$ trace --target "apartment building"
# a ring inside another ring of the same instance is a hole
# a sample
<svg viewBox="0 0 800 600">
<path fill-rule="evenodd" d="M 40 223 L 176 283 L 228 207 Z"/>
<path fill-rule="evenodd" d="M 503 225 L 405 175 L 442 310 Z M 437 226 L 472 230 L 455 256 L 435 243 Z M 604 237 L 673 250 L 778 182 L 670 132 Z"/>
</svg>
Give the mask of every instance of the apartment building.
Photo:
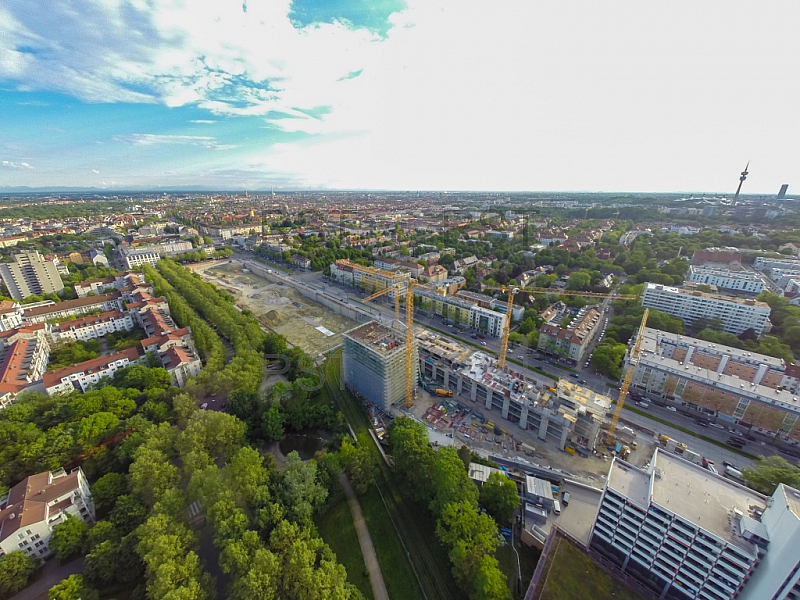
<svg viewBox="0 0 800 600">
<path fill-rule="evenodd" d="M 185 327 L 143 339 L 140 343 L 144 354 L 151 352 L 157 354 L 162 354 L 172 347 L 180 347 L 193 348 L 193 340 L 189 327 Z"/>
<path fill-rule="evenodd" d="M 146 335 L 150 338 L 167 334 L 177 329 L 177 328 L 168 311 L 161 308 L 149 307 L 145 310 L 132 313 L 139 324 L 145 331 Z"/>
<path fill-rule="evenodd" d="M 122 309 L 122 297 L 120 292 L 106 293 L 57 303 L 52 302 L 46 303 L 39 303 L 23 307 L 23 320 L 27 323 L 39 323 L 63 319 L 96 311 L 104 312 Z"/>
<path fill-rule="evenodd" d="M 158 251 L 145 248 L 143 249 L 125 247 L 121 247 L 119 251 L 127 269 L 134 269 L 140 267 L 145 264 L 155 266 L 162 256 Z"/>
<path fill-rule="evenodd" d="M 408 283 L 409 275 L 405 273 L 387 271 L 377 268 L 364 266 L 342 259 L 334 262 L 330 267 L 331 277 L 340 283 L 363 289 L 370 294 L 401 283 Z M 395 291 L 387 293 L 389 298 L 394 298 Z"/>
<path fill-rule="evenodd" d="M 443 295 L 430 287 L 414 287 L 415 301 L 418 307 L 424 310 L 429 310 L 436 314 L 444 317 L 457 323 L 494 337 L 501 337 L 506 319 L 505 314 L 480 306 L 475 302 L 461 297 L 462 291 L 455 296 Z"/>
<path fill-rule="evenodd" d="M 21 300 L 29 296 L 61 291 L 64 287 L 56 261 L 46 260 L 37 250 L 14 255 L 14 263 L 0 263 L 0 276 L 12 297 L 17 300 Z"/>
<path fill-rule="evenodd" d="M 0 331 L 4 331 L 21 326 L 23 321 L 23 313 L 21 305 L 19 303 L 8 300 L 2 300 L 0 303 Z"/>
<path fill-rule="evenodd" d="M 46 393 L 50 395 L 63 392 L 68 393 L 76 389 L 84 392 L 104 377 L 111 376 L 119 369 L 139 362 L 140 356 L 138 350 L 134 347 L 109 355 L 100 357 L 44 373 L 43 380 Z"/>
<path fill-rule="evenodd" d="M 50 555 L 49 543 L 53 531 L 56 526 L 65 521 L 68 515 L 72 515 L 90 523 L 95 521 L 95 511 L 88 480 L 79 467 L 68 474 L 63 469 L 53 472 L 45 472 L 29 476 L 11 488 L 6 496 L 0 499 L 0 556 L 16 551 L 22 551 L 35 559 L 44 559 Z"/>
<path fill-rule="evenodd" d="M 540 330 L 539 339 L 537 349 L 543 352 L 559 356 L 572 361 L 577 364 L 581 363 L 587 355 L 589 343 L 599 328 L 602 316 L 596 306 L 581 308 L 579 312 L 566 328 L 552 323 L 545 323 Z"/>
<path fill-rule="evenodd" d="M 724 332 L 738 335 L 749 329 L 753 329 L 757 336 L 767 332 L 772 328 L 769 319 L 770 307 L 765 303 L 754 300 L 687 290 L 658 284 L 647 283 L 642 299 L 642 305 L 656 309 L 681 319 L 689 326 L 699 319 L 719 319 Z"/>
<path fill-rule="evenodd" d="M 589 546 L 653 592 L 656 597 L 674 600 L 732 600 L 737 597 L 746 600 L 791 599 L 797 586 L 800 557 L 795 546 L 800 527 L 800 492 L 780 484 L 771 499 L 674 455 L 656 449 L 649 469 L 645 471 L 617 458 L 613 459 L 590 536 Z"/>
<path fill-rule="evenodd" d="M 134 325 L 132 317 L 128 314 L 118 310 L 114 310 L 73 320 L 64 321 L 53 326 L 50 331 L 50 335 L 55 342 L 63 342 L 86 341 L 104 336 L 108 334 L 123 331 L 130 331 Z"/>
<path fill-rule="evenodd" d="M 495 298 L 484 294 L 464 290 L 457 292 L 456 296 L 475 303 L 484 308 L 490 308 L 503 314 L 507 313 L 507 300 Z M 512 321 L 517 321 L 521 319 L 524 313 L 524 307 L 514 304 L 512 306 Z"/>
<path fill-rule="evenodd" d="M 345 385 L 351 390 L 383 410 L 388 411 L 392 405 L 403 402 L 405 398 L 406 360 L 405 334 L 372 321 L 343 333 L 342 374 Z M 414 372 L 412 376 L 415 386 L 418 378 L 418 355 L 416 342 L 412 350 Z"/>
<path fill-rule="evenodd" d="M 757 294 L 761 292 L 765 289 L 766 285 L 761 276 L 753 271 L 732 271 L 725 269 L 706 267 L 702 267 L 691 265 L 689 271 L 687 280 L 696 283 L 710 285 L 727 290 L 738 291 L 753 294 Z"/>
<path fill-rule="evenodd" d="M 752 428 L 762 433 L 800 443 L 800 367 L 777 358 L 689 337 L 646 328 L 643 335 L 640 355 L 634 369 L 631 390 L 638 390 L 685 402 L 690 408 L 713 413 L 718 423 Z M 629 353 L 625 358 L 623 370 L 630 365 Z"/>
<path fill-rule="evenodd" d="M 50 347 L 46 337 L 46 325 L 41 324 L 25 326 L 2 332 L 0 355 L 0 408 L 5 408 L 12 404 L 19 393 L 28 389 L 41 378 L 47 367 L 50 351 Z"/>
<path fill-rule="evenodd" d="M 202 362 L 198 356 L 191 347 L 176 346 L 168 347 L 160 356 L 161 365 L 173 378 L 173 384 L 179 387 L 184 387 L 188 378 L 197 376 L 202 368 Z"/>
</svg>

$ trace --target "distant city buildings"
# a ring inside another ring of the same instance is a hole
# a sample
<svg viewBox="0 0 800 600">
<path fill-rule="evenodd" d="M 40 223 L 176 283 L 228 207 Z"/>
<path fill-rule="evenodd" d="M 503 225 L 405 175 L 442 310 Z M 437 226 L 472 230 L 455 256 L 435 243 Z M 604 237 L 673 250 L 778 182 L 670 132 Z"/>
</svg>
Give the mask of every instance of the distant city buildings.
<svg viewBox="0 0 800 600">
<path fill-rule="evenodd" d="M 10 294 L 14 299 L 21 300 L 32 295 L 41 295 L 47 293 L 58 292 L 64 288 L 57 264 L 51 260 L 47 260 L 37 251 L 14 254 L 14 263 L 0 263 L 0 275 Z"/>
</svg>

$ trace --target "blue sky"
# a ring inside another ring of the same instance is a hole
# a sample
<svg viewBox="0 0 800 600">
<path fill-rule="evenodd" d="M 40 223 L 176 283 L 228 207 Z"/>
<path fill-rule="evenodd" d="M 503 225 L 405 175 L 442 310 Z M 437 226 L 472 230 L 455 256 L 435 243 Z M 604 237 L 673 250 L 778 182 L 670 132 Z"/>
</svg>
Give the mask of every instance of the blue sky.
<svg viewBox="0 0 800 600">
<path fill-rule="evenodd" d="M 175 186 L 237 189 L 336 188 L 534 190 L 733 191 L 744 162 L 752 160 L 745 192 L 774 193 L 783 182 L 800 187 L 798 95 L 800 91 L 800 38 L 796 34 L 800 3 L 782 0 L 755 7 L 749 2 L 675 0 L 669 3 L 508 0 L 279 0 L 239 1 L 51 0 L 46 11 L 30 0 L 7 0 L 0 5 L 0 186 L 90 186 L 111 189 Z"/>
</svg>

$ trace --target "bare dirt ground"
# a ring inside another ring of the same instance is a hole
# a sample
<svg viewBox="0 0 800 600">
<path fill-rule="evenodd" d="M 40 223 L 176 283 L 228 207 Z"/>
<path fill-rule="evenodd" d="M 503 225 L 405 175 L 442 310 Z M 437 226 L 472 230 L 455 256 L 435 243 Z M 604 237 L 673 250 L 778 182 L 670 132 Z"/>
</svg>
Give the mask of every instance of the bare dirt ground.
<svg viewBox="0 0 800 600">
<path fill-rule="evenodd" d="M 316 355 L 326 351 L 340 344 L 342 340 L 341 333 L 357 326 L 356 322 L 335 314 L 328 309 L 306 298 L 289 286 L 273 283 L 252 273 L 243 273 L 240 264 L 219 263 L 196 270 L 203 278 L 225 289 L 234 295 L 238 306 L 251 310 L 261 323 L 270 330 L 285 336 L 290 344 L 298 346 L 311 355 Z M 334 334 L 328 335 L 316 327 L 323 327 Z"/>
</svg>

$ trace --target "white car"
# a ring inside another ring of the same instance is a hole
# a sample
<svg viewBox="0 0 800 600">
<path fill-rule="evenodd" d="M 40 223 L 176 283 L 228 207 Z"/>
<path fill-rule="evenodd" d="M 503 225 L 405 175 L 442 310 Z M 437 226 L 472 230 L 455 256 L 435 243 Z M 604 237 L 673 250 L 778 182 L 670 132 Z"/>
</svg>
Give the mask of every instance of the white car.
<svg viewBox="0 0 800 600">
<path fill-rule="evenodd" d="M 666 409 L 667 410 L 671 412 L 677 412 L 677 409 L 675 407 L 671 406 L 667 406 Z"/>
</svg>

